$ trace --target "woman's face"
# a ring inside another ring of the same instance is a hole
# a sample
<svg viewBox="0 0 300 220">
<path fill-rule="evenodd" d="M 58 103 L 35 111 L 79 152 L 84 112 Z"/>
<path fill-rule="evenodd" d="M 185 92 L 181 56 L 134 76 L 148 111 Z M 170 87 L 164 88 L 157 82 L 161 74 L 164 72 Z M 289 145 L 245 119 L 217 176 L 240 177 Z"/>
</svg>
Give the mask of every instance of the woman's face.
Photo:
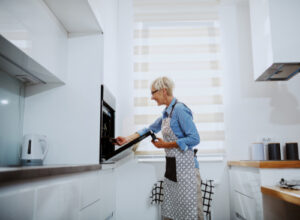
<svg viewBox="0 0 300 220">
<path fill-rule="evenodd" d="M 164 92 L 163 94 L 164 90 L 163 89 L 159 90 L 156 90 L 156 89 L 152 87 L 151 90 L 151 99 L 156 101 L 158 106 L 163 105 L 164 103 Z"/>
</svg>

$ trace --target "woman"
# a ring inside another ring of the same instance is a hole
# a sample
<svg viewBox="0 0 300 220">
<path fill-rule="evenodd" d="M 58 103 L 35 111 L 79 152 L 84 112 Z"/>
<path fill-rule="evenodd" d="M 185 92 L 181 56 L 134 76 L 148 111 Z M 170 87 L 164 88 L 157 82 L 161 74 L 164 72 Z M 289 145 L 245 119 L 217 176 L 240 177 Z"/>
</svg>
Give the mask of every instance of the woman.
<svg viewBox="0 0 300 220">
<path fill-rule="evenodd" d="M 156 141 L 151 142 L 158 148 L 164 148 L 166 153 L 166 169 L 164 183 L 164 199 L 162 205 L 162 214 L 165 220 L 170 219 L 177 220 L 186 219 L 190 220 L 203 219 L 201 194 L 197 193 L 197 181 L 195 169 L 194 154 L 192 148 L 200 142 L 200 138 L 193 120 L 191 110 L 186 106 L 173 97 L 173 90 L 174 84 L 168 77 L 159 77 L 151 84 L 151 99 L 156 101 L 158 105 L 166 105 L 161 117 L 158 118 L 149 128 L 145 128 L 132 135 L 125 137 L 117 137 L 117 144 L 122 145 L 142 135 L 151 130 L 155 133 L 162 131 L 163 139 L 160 138 Z"/>
</svg>

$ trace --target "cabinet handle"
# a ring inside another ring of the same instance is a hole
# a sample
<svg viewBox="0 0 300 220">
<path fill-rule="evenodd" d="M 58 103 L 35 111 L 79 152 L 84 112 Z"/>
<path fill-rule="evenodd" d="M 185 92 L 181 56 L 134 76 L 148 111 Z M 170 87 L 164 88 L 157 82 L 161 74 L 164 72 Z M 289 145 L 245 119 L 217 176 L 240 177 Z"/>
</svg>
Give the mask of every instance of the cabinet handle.
<svg viewBox="0 0 300 220">
<path fill-rule="evenodd" d="M 239 219 L 244 220 L 248 220 L 245 218 L 237 212 L 235 212 L 236 217 Z"/>
</svg>

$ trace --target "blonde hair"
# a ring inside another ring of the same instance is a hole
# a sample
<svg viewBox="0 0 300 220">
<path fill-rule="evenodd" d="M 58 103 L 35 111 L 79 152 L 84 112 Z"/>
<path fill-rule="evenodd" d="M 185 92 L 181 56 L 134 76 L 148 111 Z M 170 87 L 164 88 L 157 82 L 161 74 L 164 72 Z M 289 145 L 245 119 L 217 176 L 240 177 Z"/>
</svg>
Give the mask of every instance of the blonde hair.
<svg viewBox="0 0 300 220">
<path fill-rule="evenodd" d="M 167 77 L 160 77 L 156 79 L 152 82 L 151 87 L 152 89 L 152 87 L 157 90 L 160 90 L 165 88 L 167 92 L 168 95 L 171 96 L 173 95 L 173 91 L 174 85 L 173 81 Z"/>
</svg>

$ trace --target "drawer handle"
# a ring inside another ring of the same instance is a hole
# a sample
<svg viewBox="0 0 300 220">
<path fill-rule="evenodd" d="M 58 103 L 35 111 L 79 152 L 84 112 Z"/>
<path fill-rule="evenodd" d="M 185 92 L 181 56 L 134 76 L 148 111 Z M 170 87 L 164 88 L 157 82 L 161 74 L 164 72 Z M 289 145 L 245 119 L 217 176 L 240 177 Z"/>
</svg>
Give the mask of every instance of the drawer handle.
<svg viewBox="0 0 300 220">
<path fill-rule="evenodd" d="M 245 218 L 237 212 L 235 212 L 236 217 L 239 219 L 244 220 L 248 220 Z"/>
</svg>

